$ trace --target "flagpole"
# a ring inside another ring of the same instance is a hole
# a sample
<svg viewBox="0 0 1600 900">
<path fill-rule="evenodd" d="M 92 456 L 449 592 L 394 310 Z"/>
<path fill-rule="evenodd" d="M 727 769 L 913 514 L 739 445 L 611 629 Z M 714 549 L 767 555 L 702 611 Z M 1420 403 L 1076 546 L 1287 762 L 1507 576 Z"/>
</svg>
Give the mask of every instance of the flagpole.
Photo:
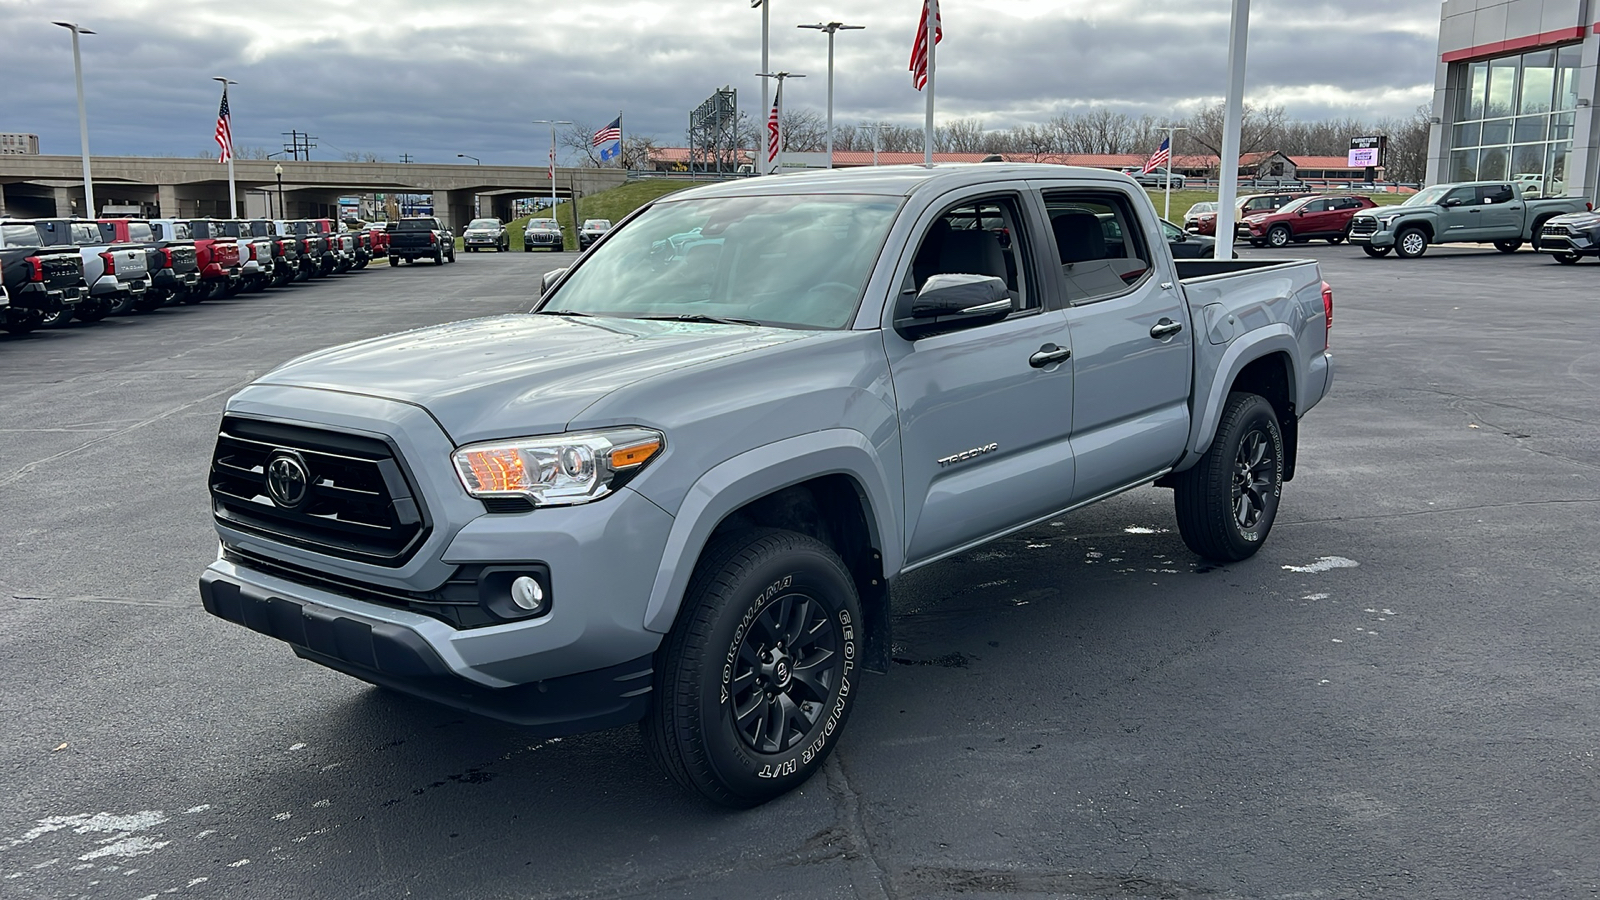
<svg viewBox="0 0 1600 900">
<path fill-rule="evenodd" d="M 1216 224 L 1214 258 L 1220 260 L 1230 259 L 1235 238 L 1234 224 L 1237 195 L 1240 142 L 1248 34 L 1249 0 L 1233 0 L 1229 48 L 1230 79 L 1225 109 L 1224 131 L 1219 162 L 1221 176 Z"/>
<path fill-rule="evenodd" d="M 1166 171 L 1166 181 L 1165 204 L 1163 218 L 1171 222 L 1170 207 L 1172 185 L 1172 167 L 1175 154 L 1175 131 L 1188 129 L 1185 127 L 1167 126 L 1168 138 L 1167 142 L 1168 152 Z"/>
<path fill-rule="evenodd" d="M 229 116 L 228 128 L 230 145 L 227 152 L 227 164 L 228 174 L 230 219 L 237 219 L 237 196 L 235 182 L 231 128 L 231 105 L 227 104 L 228 94 L 228 85 L 238 83 L 230 81 L 226 77 L 214 76 L 212 80 L 217 80 L 222 83 L 224 105 L 228 108 Z"/>
<path fill-rule="evenodd" d="M 925 166 L 931 168 L 933 164 L 935 95 L 935 60 L 940 24 L 937 0 L 924 0 L 924 15 L 927 21 L 926 45 L 927 59 L 926 106 L 925 115 Z"/>
</svg>

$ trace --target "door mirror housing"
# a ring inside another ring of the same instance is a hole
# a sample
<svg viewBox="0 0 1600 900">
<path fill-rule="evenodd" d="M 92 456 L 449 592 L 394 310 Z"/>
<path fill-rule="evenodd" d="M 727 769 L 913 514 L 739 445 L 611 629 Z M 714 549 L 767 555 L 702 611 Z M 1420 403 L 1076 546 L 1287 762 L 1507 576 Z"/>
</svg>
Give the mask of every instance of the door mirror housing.
<svg viewBox="0 0 1600 900">
<path fill-rule="evenodd" d="M 937 274 L 928 278 L 919 292 L 903 294 L 894 324 L 897 331 L 908 339 L 981 325 L 1002 319 L 1012 311 L 1012 302 L 1004 280 L 998 277 L 969 274 Z"/>
<path fill-rule="evenodd" d="M 568 269 L 564 267 L 548 271 L 542 276 L 541 283 L 541 297 L 549 292 L 555 283 L 566 273 Z"/>
<path fill-rule="evenodd" d="M 1458 198 L 1450 198 L 1445 200 L 1442 204 L 1444 207 L 1451 208 L 1462 206 L 1462 200 Z"/>
</svg>

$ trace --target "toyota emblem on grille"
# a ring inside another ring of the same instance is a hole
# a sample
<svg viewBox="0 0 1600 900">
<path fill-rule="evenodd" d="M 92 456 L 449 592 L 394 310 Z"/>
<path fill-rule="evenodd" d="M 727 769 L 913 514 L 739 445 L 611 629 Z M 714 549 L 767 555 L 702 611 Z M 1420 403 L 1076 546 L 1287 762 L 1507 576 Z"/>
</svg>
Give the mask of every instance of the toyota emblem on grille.
<svg viewBox="0 0 1600 900">
<path fill-rule="evenodd" d="M 265 468 L 267 493 L 278 506 L 290 509 L 298 508 L 306 501 L 309 492 L 310 476 L 305 463 L 298 453 L 290 450 L 278 450 L 269 459 Z"/>
</svg>

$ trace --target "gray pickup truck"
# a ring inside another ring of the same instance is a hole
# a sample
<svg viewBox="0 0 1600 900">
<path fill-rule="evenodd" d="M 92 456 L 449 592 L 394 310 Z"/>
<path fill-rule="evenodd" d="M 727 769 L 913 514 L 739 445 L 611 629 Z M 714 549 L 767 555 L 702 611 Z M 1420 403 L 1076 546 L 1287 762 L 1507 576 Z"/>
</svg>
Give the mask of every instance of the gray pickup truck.
<svg viewBox="0 0 1600 900">
<path fill-rule="evenodd" d="M 270 372 L 227 402 L 208 481 L 221 551 L 199 583 L 207 611 L 288 643 L 299 656 L 374 683 L 554 735 L 640 722 L 648 754 L 682 785 L 724 805 L 753 806 L 793 788 L 817 771 L 840 737 L 866 672 L 889 667 L 889 588 L 902 574 L 1143 484 L 1173 488 L 1181 537 L 1202 557 L 1231 562 L 1253 555 L 1267 538 L 1297 457 L 1299 419 L 1329 390 L 1333 297 L 1313 261 L 1175 261 L 1145 191 L 1121 174 L 1056 166 L 989 164 L 809 173 L 712 185 L 661 198 L 610 231 L 572 268 L 555 275 L 532 312 L 437 326 L 311 354 Z"/>
<path fill-rule="evenodd" d="M 1351 220 L 1349 240 L 1371 257 L 1383 257 L 1392 250 L 1401 258 L 1420 258 L 1430 245 L 1445 243 L 1491 243 L 1501 252 L 1512 253 L 1528 241 L 1538 250 L 1541 232 L 1547 220 L 1560 214 L 1583 211 L 1589 206 L 1583 198 L 1569 197 L 1539 199 L 1526 196 L 1509 182 L 1478 182 L 1436 185 L 1419 191 L 1397 206 L 1381 207 L 1355 215 Z"/>
</svg>

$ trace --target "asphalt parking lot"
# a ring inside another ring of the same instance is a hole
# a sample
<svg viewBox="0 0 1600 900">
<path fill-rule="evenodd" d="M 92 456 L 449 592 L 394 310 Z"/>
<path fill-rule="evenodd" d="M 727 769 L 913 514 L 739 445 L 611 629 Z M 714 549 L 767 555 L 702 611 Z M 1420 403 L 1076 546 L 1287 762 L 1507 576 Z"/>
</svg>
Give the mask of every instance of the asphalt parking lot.
<svg viewBox="0 0 1600 900">
<path fill-rule="evenodd" d="M 447 320 L 527 309 L 538 274 L 572 255 L 463 255 L 455 266 L 378 267 L 301 287 L 0 341 L 0 678 L 0 795 L 0 897 L 76 897 L 699 897 L 1559 898 L 1600 895 L 1600 607 L 1600 263 L 1560 266 L 1535 254 L 1434 248 L 1422 260 L 1369 259 L 1353 248 L 1317 244 L 1284 252 L 1319 257 L 1336 292 L 1334 393 L 1303 421 L 1299 476 L 1287 486 L 1275 534 L 1257 558 L 1224 568 L 1201 564 L 1176 535 L 1169 493 L 1149 487 L 906 577 L 894 591 L 897 666 L 888 678 L 871 678 L 825 777 L 763 808 L 735 814 L 689 799 L 650 766 L 631 728 L 547 742 L 381 691 L 297 659 L 281 644 L 203 613 L 194 582 L 215 551 L 204 474 L 225 397 L 282 360 L 332 343 Z"/>
</svg>

